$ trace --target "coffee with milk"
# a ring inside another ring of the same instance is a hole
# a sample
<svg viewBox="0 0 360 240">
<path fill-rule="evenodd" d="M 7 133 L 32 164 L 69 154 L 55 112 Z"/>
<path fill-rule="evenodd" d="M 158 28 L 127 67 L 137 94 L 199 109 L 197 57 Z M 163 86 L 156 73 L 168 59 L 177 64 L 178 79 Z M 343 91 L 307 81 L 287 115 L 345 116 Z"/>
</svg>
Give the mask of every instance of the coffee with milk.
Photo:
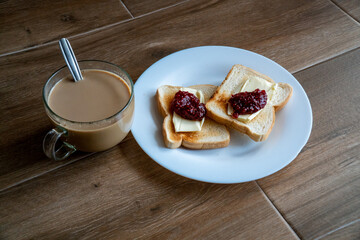
<svg viewBox="0 0 360 240">
<path fill-rule="evenodd" d="M 62 136 L 65 142 L 72 145 L 78 150 L 89 152 L 93 152 L 105 150 L 119 143 L 127 135 L 130 130 L 133 119 L 134 105 L 132 98 L 131 86 L 117 74 L 105 70 L 95 69 L 88 69 L 81 71 L 84 79 L 76 82 L 70 77 L 65 77 L 60 80 L 53 86 L 49 92 L 47 100 L 48 107 L 52 110 L 48 114 L 53 124 L 66 130 L 66 136 Z"/>
</svg>

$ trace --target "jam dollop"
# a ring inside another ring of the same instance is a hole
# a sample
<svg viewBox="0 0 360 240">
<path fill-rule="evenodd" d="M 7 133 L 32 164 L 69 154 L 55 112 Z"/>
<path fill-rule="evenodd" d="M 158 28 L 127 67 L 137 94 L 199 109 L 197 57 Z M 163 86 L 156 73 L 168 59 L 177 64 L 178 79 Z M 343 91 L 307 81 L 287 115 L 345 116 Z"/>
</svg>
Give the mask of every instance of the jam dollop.
<svg viewBox="0 0 360 240">
<path fill-rule="evenodd" d="M 183 118 L 190 120 L 201 120 L 205 117 L 206 111 L 205 104 L 201 103 L 199 99 L 193 94 L 189 92 L 185 91 L 178 91 L 175 95 L 170 107 L 171 107 L 171 111 L 173 111 L 179 115 Z"/>
<path fill-rule="evenodd" d="M 235 118 L 238 118 L 239 115 L 250 114 L 254 113 L 264 108 L 267 102 L 267 98 L 268 98 L 265 90 L 256 89 L 252 92 L 241 92 L 234 95 L 229 99 L 229 103 L 232 107 L 234 111 L 232 115 L 234 119 Z"/>
</svg>

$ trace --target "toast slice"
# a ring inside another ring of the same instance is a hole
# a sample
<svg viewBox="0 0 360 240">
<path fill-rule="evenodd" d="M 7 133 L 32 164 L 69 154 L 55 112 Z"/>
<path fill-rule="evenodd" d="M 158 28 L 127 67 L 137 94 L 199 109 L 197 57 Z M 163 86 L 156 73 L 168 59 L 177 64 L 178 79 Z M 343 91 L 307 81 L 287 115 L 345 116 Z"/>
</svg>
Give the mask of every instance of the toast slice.
<svg viewBox="0 0 360 240">
<path fill-rule="evenodd" d="M 226 127 L 206 117 L 203 125 L 201 131 L 193 132 L 176 132 L 172 120 L 173 114 L 170 110 L 171 103 L 175 95 L 182 87 L 165 85 L 158 88 L 156 95 L 159 110 L 164 118 L 164 120 L 162 128 L 163 136 L 166 147 L 171 148 L 177 148 L 181 146 L 192 149 L 209 149 L 227 147 L 230 141 L 230 134 Z M 205 103 L 208 101 L 215 91 L 217 87 L 212 85 L 197 85 L 189 87 L 194 89 L 201 90 L 204 96 Z"/>
<path fill-rule="evenodd" d="M 249 79 L 254 78 L 258 78 L 271 83 L 275 83 L 271 78 L 247 67 L 238 64 L 233 66 L 223 82 L 217 89 L 215 93 L 210 100 L 206 103 L 207 115 L 214 120 L 247 135 L 255 141 L 263 141 L 267 139 L 275 123 L 275 112 L 284 107 L 292 95 L 293 89 L 289 84 L 283 83 L 278 83 L 276 89 L 273 94 L 271 99 L 256 117 L 250 121 L 246 123 L 234 118 L 228 114 L 228 100 L 231 98 L 232 94 L 236 94 L 244 83 Z"/>
</svg>

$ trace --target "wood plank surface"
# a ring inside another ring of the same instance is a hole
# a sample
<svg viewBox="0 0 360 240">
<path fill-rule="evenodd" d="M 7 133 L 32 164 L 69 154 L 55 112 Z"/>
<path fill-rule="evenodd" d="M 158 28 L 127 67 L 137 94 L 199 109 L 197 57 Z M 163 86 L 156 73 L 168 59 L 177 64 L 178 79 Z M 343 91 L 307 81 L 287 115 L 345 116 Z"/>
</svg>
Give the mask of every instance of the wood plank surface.
<svg viewBox="0 0 360 240">
<path fill-rule="evenodd" d="M 308 144 L 296 160 L 285 169 L 258 182 L 275 206 L 271 204 L 255 182 L 232 185 L 217 185 L 193 181 L 174 174 L 154 163 L 138 146 L 131 134 L 120 144 L 107 151 L 94 154 L 79 161 L 84 155 L 80 153 L 69 160 L 62 162 L 51 162 L 42 154 L 41 141 L 50 126 L 42 105 L 41 89 L 50 74 L 64 64 L 57 43 L 50 43 L 60 36 L 54 27 L 59 23 L 49 19 L 43 34 L 38 38 L 20 37 L 23 41 L 15 41 L 10 28 L 5 36 L 5 52 L 12 51 L 22 43 L 21 48 L 50 41 L 48 44 L 6 56 L 0 57 L 0 123 L 0 203 L 0 239 L 59 239 L 76 238 L 131 239 L 135 238 L 234 239 L 293 239 L 297 237 L 278 212 L 277 208 L 302 239 L 346 235 L 350 239 L 358 234 L 352 225 L 359 217 L 359 142 L 355 139 L 360 139 L 359 120 L 359 49 L 300 72 L 296 76 L 309 94 L 314 114 L 314 129 Z M 90 8 L 81 7 L 79 15 L 83 18 L 69 27 L 61 24 L 62 34 L 77 35 L 69 38 L 79 59 L 98 59 L 112 62 L 125 68 L 135 80 L 152 64 L 166 55 L 185 48 L 206 45 L 224 45 L 238 47 L 258 52 L 278 62 L 293 73 L 360 46 L 360 25 L 329 1 L 310 1 L 280 0 L 269 2 L 263 0 L 251 1 L 188 1 L 148 14 L 150 7 L 133 1 L 135 8 L 141 16 L 116 25 L 82 34 L 77 34 L 131 17 L 118 1 L 119 11 L 114 11 L 116 5 L 100 6 L 89 0 Z M 26 18 L 26 14 L 36 10 L 20 11 L 13 1 L 0 2 L 8 7 L 9 19 L 13 19 L 13 29 L 26 22 L 32 35 L 33 27 L 37 30 L 38 19 Z M 35 18 L 47 12 L 43 9 L 33 14 Z M 66 7 L 53 14 L 66 14 Z M 100 17 L 98 27 L 92 20 Z M 28 3 L 24 2 L 23 9 L 29 9 Z M 109 17 L 100 18 L 110 10 Z M 15 36 L 21 31 L 15 29 Z M 72 8 L 78 4 L 71 2 Z"/>
<path fill-rule="evenodd" d="M 157 164 L 145 155 L 134 139 L 130 138 L 114 149 L 80 161 L 17 186 L 0 193 L 0 239 L 7 239 L 195 239 L 298 239 L 265 197 L 259 187 L 254 182 L 232 185 L 208 184 L 187 179 L 170 172 Z"/>
<path fill-rule="evenodd" d="M 360 22 L 360 1 L 358 0 L 332 0 L 335 4 L 339 6 L 339 7 L 353 18 L 358 22 Z"/>
<path fill-rule="evenodd" d="M 154 62 L 167 55 L 181 49 L 203 45 L 228 45 L 255 51 L 271 58 L 292 71 L 296 71 L 337 54 L 360 45 L 360 27 L 331 3 L 326 1 L 278 1 L 268 6 L 264 1 L 239 2 L 241 1 L 192 1 L 106 29 L 70 39 L 78 59 L 101 59 L 118 64 L 128 71 L 134 80 Z M 42 153 L 42 138 L 50 127 L 43 108 L 41 97 L 41 89 L 47 79 L 53 72 L 64 64 L 58 45 L 54 44 L 0 58 L 0 71 L 2 75 L 0 82 L 1 120 L 4 124 L 0 129 L 0 134 L 5 137 L 0 140 L 0 176 L 0 190 L 65 164 L 50 162 Z M 240 11 L 228 11 L 235 8 Z M 219 29 L 211 32 L 207 29 Z"/>
<path fill-rule="evenodd" d="M 57 40 L 63 37 L 67 37 L 120 21 L 131 18 L 128 12 L 118 0 L 96 1 L 98 0 L 56 1 L 16 0 L 9 0 L 7 1 L 0 1 L 0 54 L 2 54 Z"/>
<path fill-rule="evenodd" d="M 148 14 L 154 11 L 160 10 L 164 8 L 170 7 L 186 1 L 188 0 L 159 0 L 155 1 L 149 0 L 122 0 L 122 1 L 134 17 L 137 17 L 146 14 Z"/>
<path fill-rule="evenodd" d="M 344 226 L 323 236 L 318 239 L 320 240 L 339 240 L 337 239 L 345 240 L 360 239 L 360 219 L 359 219 L 354 222 Z"/>
<path fill-rule="evenodd" d="M 222 45 L 239 47 L 260 53 L 278 62 L 292 72 L 297 71 L 341 53 L 359 47 L 360 26 L 331 3 L 327 1 L 290 1 L 280 0 L 269 3 L 262 0 L 248 2 L 234 1 L 189 1 L 172 8 L 114 27 L 89 36 L 81 36 L 77 38 L 90 43 L 87 53 L 93 48 L 92 43 L 104 43 L 110 50 L 114 45 L 118 51 L 123 49 L 132 56 L 127 64 L 137 63 L 138 59 L 142 60 L 143 65 L 149 66 L 155 61 L 175 51 L 190 47 L 205 45 Z M 126 41 L 120 40 L 114 32 L 123 32 L 122 36 Z M 113 54 L 109 49 L 106 53 Z M 216 29 L 216 31 L 209 31 L 209 29 Z"/>
<path fill-rule="evenodd" d="M 360 140 L 360 109 L 359 105 L 360 97 L 359 91 L 360 87 L 360 49 L 353 51 L 295 74 L 295 76 L 303 86 L 308 95 L 312 105 L 313 117 L 313 128 L 309 142 L 298 157 L 287 167 L 283 170 L 258 182 L 267 195 L 302 239 L 314 239 L 343 226 L 360 219 Z M 348 236 L 359 235 L 359 228 L 348 228 Z"/>
</svg>

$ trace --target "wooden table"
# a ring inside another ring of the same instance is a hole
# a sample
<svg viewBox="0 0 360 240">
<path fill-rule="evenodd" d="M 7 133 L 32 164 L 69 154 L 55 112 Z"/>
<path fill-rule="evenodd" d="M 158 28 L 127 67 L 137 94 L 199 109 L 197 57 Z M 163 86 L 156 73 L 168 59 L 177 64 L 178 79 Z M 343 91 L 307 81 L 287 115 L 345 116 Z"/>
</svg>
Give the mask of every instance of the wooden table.
<svg viewBox="0 0 360 240">
<path fill-rule="evenodd" d="M 360 48 L 360 4 L 358 0 L 313 0 L 237 1 L 123 0 L 36 1 L 32 0 L 0 1 L 0 190 L 0 239 L 245 239 L 360 239 L 360 233 Z M 178 50 L 203 45 L 221 45 L 237 47 L 256 52 L 276 61 L 294 74 L 309 96 L 313 113 L 313 127 L 310 139 L 296 159 L 284 169 L 270 176 L 256 181 L 239 184 L 224 185 L 199 182 L 179 176 L 161 167 L 144 153 L 130 133 L 122 143 L 107 151 L 85 157 L 81 152 L 62 162 L 51 161 L 44 156 L 41 145 L 44 134 L 51 128 L 41 101 L 42 86 L 53 71 L 64 65 L 57 42 L 62 37 L 68 37 L 79 59 L 97 59 L 109 61 L 124 67 L 135 81 L 154 62 Z"/>
</svg>

